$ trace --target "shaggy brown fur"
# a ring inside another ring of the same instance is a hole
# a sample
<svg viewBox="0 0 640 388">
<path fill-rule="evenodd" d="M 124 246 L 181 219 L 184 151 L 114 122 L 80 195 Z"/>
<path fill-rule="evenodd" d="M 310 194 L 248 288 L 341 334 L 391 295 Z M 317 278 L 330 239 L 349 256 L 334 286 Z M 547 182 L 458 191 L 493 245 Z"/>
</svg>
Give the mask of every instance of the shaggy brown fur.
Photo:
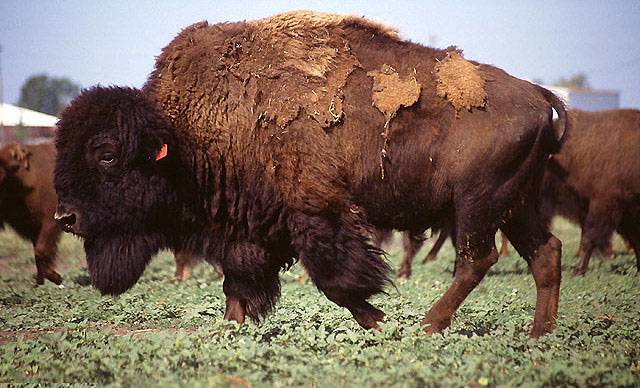
<svg viewBox="0 0 640 388">
<path fill-rule="evenodd" d="M 454 225 L 459 265 L 453 285 L 432 308 L 423 322 L 429 334 L 446 329 L 456 310 L 497 259 L 493 238 L 498 227 L 504 229 L 531 267 L 539 293 L 532 334 L 534 338 L 552 330 L 557 310 L 560 275 L 560 244 L 541 223 L 532 202 L 550 153 L 558 149 L 563 126 L 555 133 L 552 123 L 552 105 L 564 120 L 565 112 L 561 102 L 547 90 L 514 78 L 492 66 L 473 63 L 486 81 L 484 106 L 458 112 L 448 100 L 437 95 L 434 68 L 448 53 L 400 40 L 392 30 L 360 18 L 308 12 L 292 12 L 257 21 L 208 25 L 205 21 L 186 28 L 158 55 L 156 66 L 143 90 L 98 87 L 84 92 L 62 113 L 56 140 L 59 153 L 55 181 L 60 209 L 67 210 L 66 228 L 84 237 L 92 283 L 103 292 L 119 293 L 134 285 L 157 248 L 186 249 L 222 263 L 227 304 L 225 318 L 243 322 L 246 314 L 255 319 L 271 310 L 279 295 L 279 270 L 299 258 L 317 287 L 336 304 L 346 307 L 363 327 L 376 329 L 384 314 L 366 301 L 371 295 L 384 291 L 390 269 L 372 243 L 372 227 L 420 230 L 445 223 Z M 409 96 L 420 86 L 419 99 L 401 104 L 391 119 L 374 105 L 375 77 L 387 65 L 410 87 Z M 154 160 L 163 143 L 168 144 L 168 156 L 158 161 Z"/>
<path fill-rule="evenodd" d="M 30 145 L 23 146 L 16 143 L 11 143 L 0 149 L 0 220 L 3 227 L 5 222 L 13 228 L 20 236 L 31 241 L 33 245 L 37 271 L 35 284 L 40 285 L 47 279 L 57 284 L 61 284 L 62 278 L 55 270 L 56 251 L 61 231 L 54 219 L 57 200 L 53 185 L 53 171 L 55 160 L 55 148 L 53 144 Z"/>
</svg>

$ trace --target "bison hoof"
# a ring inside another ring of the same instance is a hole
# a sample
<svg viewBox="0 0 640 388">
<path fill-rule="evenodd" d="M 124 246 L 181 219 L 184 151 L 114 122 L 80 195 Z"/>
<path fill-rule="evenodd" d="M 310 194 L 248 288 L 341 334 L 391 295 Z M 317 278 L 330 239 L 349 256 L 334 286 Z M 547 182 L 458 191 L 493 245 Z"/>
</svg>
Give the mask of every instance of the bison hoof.
<svg viewBox="0 0 640 388">
<path fill-rule="evenodd" d="M 433 322 L 428 319 L 428 317 L 427 317 L 420 323 L 424 326 L 424 332 L 429 336 L 433 334 L 440 333 L 449 326 L 450 321 L 445 321 Z"/>
<path fill-rule="evenodd" d="M 376 331 L 382 331 L 378 323 L 384 321 L 385 315 L 382 311 L 374 307 L 369 305 L 368 309 L 363 311 L 359 311 L 353 314 L 354 318 L 355 318 L 359 325 L 365 329 L 370 329 Z"/>
<path fill-rule="evenodd" d="M 433 325 L 428 324 L 424 329 L 423 329 L 427 336 L 430 336 L 434 334 L 440 333 L 443 330 L 439 330 Z"/>
<path fill-rule="evenodd" d="M 577 268 L 573 271 L 572 276 L 573 277 L 580 276 L 584 276 L 586 274 L 587 270 L 582 268 Z"/>
<path fill-rule="evenodd" d="M 46 273 L 40 273 L 36 275 L 36 286 L 39 286 L 44 284 L 45 279 L 46 279 L 52 282 L 57 285 L 63 284 L 62 283 L 62 277 L 57 272 L 53 271 L 50 271 Z"/>
<path fill-rule="evenodd" d="M 423 263 L 427 263 L 431 261 L 435 260 L 436 256 L 437 255 L 427 255 L 423 261 Z"/>
<path fill-rule="evenodd" d="M 60 285 L 62 282 L 62 276 L 55 272 L 53 272 L 46 275 L 46 278 L 57 285 Z"/>
<path fill-rule="evenodd" d="M 406 269 L 400 269 L 398 273 L 398 278 L 399 280 L 403 280 L 408 279 L 411 275 L 411 271 Z"/>
</svg>

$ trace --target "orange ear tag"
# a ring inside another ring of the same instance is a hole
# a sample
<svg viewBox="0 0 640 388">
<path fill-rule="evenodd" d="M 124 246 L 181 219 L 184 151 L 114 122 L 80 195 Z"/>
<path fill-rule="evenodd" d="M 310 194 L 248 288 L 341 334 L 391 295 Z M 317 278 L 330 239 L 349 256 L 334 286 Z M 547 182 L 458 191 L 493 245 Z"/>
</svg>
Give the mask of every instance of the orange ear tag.
<svg viewBox="0 0 640 388">
<path fill-rule="evenodd" d="M 167 144 L 163 144 L 163 145 L 161 149 L 156 157 L 156 161 L 158 161 L 162 159 L 167 156 Z"/>
</svg>

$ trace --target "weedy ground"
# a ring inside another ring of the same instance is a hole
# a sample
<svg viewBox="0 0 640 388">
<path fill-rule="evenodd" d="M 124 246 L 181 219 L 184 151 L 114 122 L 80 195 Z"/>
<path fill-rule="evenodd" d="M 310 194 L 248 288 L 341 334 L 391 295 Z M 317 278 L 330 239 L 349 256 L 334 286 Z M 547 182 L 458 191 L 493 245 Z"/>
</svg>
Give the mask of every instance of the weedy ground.
<svg viewBox="0 0 640 388">
<path fill-rule="evenodd" d="M 175 266 L 171 253 L 158 254 L 137 285 L 119 297 L 102 296 L 90 286 L 81 241 L 66 234 L 60 244 L 59 265 L 64 278 L 63 288 L 48 282 L 43 286 L 34 288 L 32 247 L 10 230 L 0 233 L 0 383 L 19 384 L 69 383 L 105 386 L 241 387 L 284 386 L 326 387 L 521 386 L 616 386 L 623 387 L 640 386 L 640 277 L 636 273 L 634 256 L 627 254 L 619 237 L 614 240 L 615 257 L 608 260 L 593 259 L 586 277 L 571 278 L 580 235 L 579 230 L 559 219 L 553 229 L 563 242 L 563 280 L 556 332 L 536 341 L 527 339 L 534 312 L 536 287 L 524 261 L 514 254 L 499 261 L 460 308 L 449 330 L 429 338 L 421 332 L 420 322 L 432 304 L 442 295 L 452 280 L 454 250 L 448 241 L 435 262 L 424 265 L 420 262 L 427 248 L 420 252 L 413 267 L 413 277 L 371 300 L 388 314 L 381 332 L 368 332 L 360 328 L 347 311 L 331 303 L 310 283 L 298 284 L 303 271 L 299 264 L 282 275 L 282 296 L 276 310 L 261 322 L 229 327 L 222 322 L 224 303 L 221 281 L 210 266 L 203 263 L 194 269 L 192 278 L 177 285 L 171 283 Z M 396 270 L 402 257 L 402 248 L 397 241 L 388 248 L 388 259 Z"/>
</svg>

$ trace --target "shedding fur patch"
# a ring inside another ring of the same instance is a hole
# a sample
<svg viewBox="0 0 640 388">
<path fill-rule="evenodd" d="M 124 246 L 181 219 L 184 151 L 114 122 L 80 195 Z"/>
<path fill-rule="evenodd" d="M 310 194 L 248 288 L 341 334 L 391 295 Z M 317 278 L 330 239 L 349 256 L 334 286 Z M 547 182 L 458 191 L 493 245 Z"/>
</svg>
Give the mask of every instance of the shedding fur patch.
<svg viewBox="0 0 640 388">
<path fill-rule="evenodd" d="M 372 89 L 373 97 L 372 95 L 373 103 L 384 115 L 386 120 L 384 125 L 384 129 L 381 135 L 384 139 L 383 147 L 380 152 L 379 162 L 381 171 L 381 179 L 385 179 L 384 163 L 384 159 L 388 157 L 386 148 L 390 132 L 390 121 L 401 107 L 409 107 L 418 101 L 420 94 L 421 86 L 414 76 L 402 80 L 395 69 L 389 65 L 383 64 L 380 70 L 369 71 L 367 75 L 374 78 Z"/>
<path fill-rule="evenodd" d="M 344 87 L 350 74 L 361 65 L 351 50 L 347 37 L 352 30 L 363 31 L 371 37 L 380 36 L 399 40 L 399 36 L 393 28 L 357 17 L 306 11 L 296 11 L 276 15 L 268 18 L 251 21 L 210 25 L 204 21 L 186 28 L 163 50 L 156 63 L 156 67 L 147 88 L 151 93 L 162 96 L 161 104 L 167 115 L 175 121 L 183 120 L 200 129 L 189 134 L 195 142 L 205 148 L 213 142 L 226 141 L 227 128 L 248 127 L 266 127 L 273 122 L 283 130 L 291 121 L 303 115 L 317 122 L 319 127 L 327 130 L 343 118 Z"/>
<path fill-rule="evenodd" d="M 380 70 L 374 70 L 367 73 L 367 75 L 373 77 L 373 103 L 385 116 L 387 122 L 393 118 L 401 107 L 408 107 L 414 104 L 419 99 L 421 87 L 415 77 L 412 77 L 402 80 L 394 68 L 385 63 Z"/>
<path fill-rule="evenodd" d="M 482 108 L 486 105 L 487 94 L 484 88 L 487 77 L 483 72 L 479 70 L 479 66 L 473 64 L 464 59 L 461 54 L 461 51 L 454 48 L 447 53 L 447 55 L 444 60 L 437 63 L 434 68 L 434 73 L 437 79 L 436 88 L 438 97 L 445 98 L 454 106 L 456 113 L 456 118 L 461 109 L 466 109 L 470 112 L 473 107 Z"/>
<path fill-rule="evenodd" d="M 361 65 L 351 52 L 347 41 L 339 34 L 329 32 L 340 27 L 346 17 L 321 13 L 300 11 L 281 14 L 248 23 L 252 27 L 251 37 L 249 42 L 251 55 L 244 57 L 238 68 L 244 76 L 271 77 L 276 78 L 277 82 L 262 82 L 261 91 L 266 97 L 266 103 L 260 108 L 266 119 L 275 121 L 279 126 L 283 127 L 296 117 L 301 109 L 325 129 L 339 121 L 343 115 L 342 105 L 343 99 L 342 89 L 352 71 Z"/>
</svg>

